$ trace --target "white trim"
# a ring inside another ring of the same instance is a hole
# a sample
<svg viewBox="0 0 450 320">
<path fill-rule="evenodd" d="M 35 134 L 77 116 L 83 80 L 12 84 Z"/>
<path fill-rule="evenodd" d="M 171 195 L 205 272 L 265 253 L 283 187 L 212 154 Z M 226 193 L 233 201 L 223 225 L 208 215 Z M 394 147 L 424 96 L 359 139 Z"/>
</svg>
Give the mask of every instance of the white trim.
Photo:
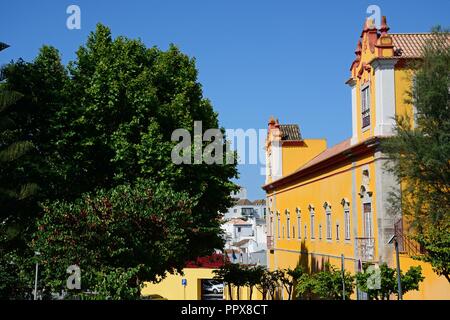
<svg viewBox="0 0 450 320">
<path fill-rule="evenodd" d="M 394 59 L 388 59 L 384 60 L 377 60 L 372 63 L 375 70 L 375 124 L 374 128 L 375 130 L 375 135 L 392 135 L 395 122 L 395 78 L 394 67 L 397 61 Z"/>
</svg>

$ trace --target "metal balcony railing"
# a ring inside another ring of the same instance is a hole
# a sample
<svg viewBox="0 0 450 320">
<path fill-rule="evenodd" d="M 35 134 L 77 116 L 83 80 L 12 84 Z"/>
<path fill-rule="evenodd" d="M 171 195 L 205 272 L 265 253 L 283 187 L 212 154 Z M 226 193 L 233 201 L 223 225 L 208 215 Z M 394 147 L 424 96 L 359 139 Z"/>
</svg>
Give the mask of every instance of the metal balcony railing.
<svg viewBox="0 0 450 320">
<path fill-rule="evenodd" d="M 425 251 L 423 247 L 415 241 L 411 239 L 408 238 L 404 231 L 403 224 L 403 219 L 399 219 L 394 225 L 394 231 L 398 244 L 399 252 L 402 253 L 406 254 L 410 256 L 418 256 L 425 253 Z"/>
<path fill-rule="evenodd" d="M 359 258 L 364 262 L 369 262 L 374 260 L 375 250 L 375 242 L 374 238 L 363 237 L 359 237 L 355 239 L 357 243 L 357 247 Z"/>
</svg>

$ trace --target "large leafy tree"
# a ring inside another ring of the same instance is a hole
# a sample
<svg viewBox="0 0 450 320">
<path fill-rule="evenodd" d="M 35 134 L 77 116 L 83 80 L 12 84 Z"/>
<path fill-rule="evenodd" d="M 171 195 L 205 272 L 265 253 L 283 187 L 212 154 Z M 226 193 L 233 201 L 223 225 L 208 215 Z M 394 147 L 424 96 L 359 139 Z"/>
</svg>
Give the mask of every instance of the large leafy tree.
<svg viewBox="0 0 450 320">
<path fill-rule="evenodd" d="M 173 191 L 166 183 L 156 183 L 149 181 L 139 181 L 135 184 L 119 186 L 106 191 L 101 190 L 93 194 L 88 194 L 73 202 L 55 201 L 44 206 L 44 215 L 38 222 L 39 226 L 34 243 L 36 250 L 40 252 L 40 262 L 42 270 L 41 283 L 52 292 L 57 292 L 65 288 L 66 284 L 68 266 L 77 265 L 81 268 L 82 292 L 89 290 L 99 292 L 102 298 L 138 298 L 143 281 L 156 281 L 164 277 L 166 272 L 181 271 L 186 262 L 185 258 L 190 250 L 189 235 L 193 227 L 193 211 L 196 201 L 186 194 Z"/>
<path fill-rule="evenodd" d="M 26 176 L 26 170 L 22 165 L 22 160 L 33 148 L 33 144 L 19 134 L 17 123 L 14 119 L 14 115 L 18 112 L 16 103 L 24 96 L 16 91 L 8 90 L 4 82 L 4 74 L 0 71 L 0 277 L 1 281 L 0 288 L 0 297 L 19 297 L 23 295 L 25 286 L 24 282 L 17 279 L 17 275 L 23 262 L 18 256 L 26 250 L 26 240 L 22 235 L 30 224 L 29 210 L 33 208 L 33 201 L 32 197 L 36 191 L 36 185 L 28 180 Z M 8 48 L 6 44 L 0 42 L 0 51 Z"/>
<path fill-rule="evenodd" d="M 183 225 L 178 226 L 185 232 L 185 245 L 190 249 L 176 252 L 186 260 L 193 260 L 198 256 L 210 254 L 214 248 L 221 248 L 223 240 L 220 235 L 220 213 L 231 205 L 230 193 L 236 188 L 230 179 L 237 176 L 236 164 L 217 164 L 175 165 L 171 159 L 171 151 L 176 142 L 171 142 L 171 133 L 178 128 L 183 128 L 192 133 L 194 121 L 202 121 L 203 129 L 219 128 L 218 120 L 210 102 L 203 97 L 201 85 L 198 81 L 195 61 L 182 53 L 173 44 L 166 52 L 154 47 L 148 49 L 141 41 L 119 37 L 113 40 L 110 30 L 102 25 L 98 25 L 96 30 L 90 34 L 85 45 L 78 50 L 76 59 L 66 67 L 61 62 L 60 55 L 56 49 L 44 46 L 35 60 L 29 63 L 20 60 L 7 66 L 4 71 L 7 77 L 6 88 L 23 93 L 23 98 L 16 103 L 18 111 L 13 119 L 18 124 L 17 136 L 28 140 L 36 146 L 35 150 L 21 160 L 22 178 L 35 183 L 39 186 L 39 192 L 35 195 L 32 210 L 27 211 L 34 217 L 42 214 L 37 202 L 46 203 L 46 208 L 52 208 L 44 214 L 48 222 L 58 218 L 58 206 L 64 207 L 68 214 L 76 216 L 81 214 L 80 205 L 75 203 L 86 194 L 96 195 L 99 190 L 114 190 L 123 185 L 136 186 L 137 182 L 149 180 L 158 185 L 162 183 L 167 190 L 196 200 L 190 211 L 189 218 L 194 227 L 186 229 Z M 37 231 L 37 238 L 41 239 L 39 246 L 51 251 L 51 240 Z M 178 267 L 178 260 L 168 259 L 165 265 L 167 271 Z M 153 243 L 139 241 L 143 253 Z M 125 279 L 111 275 L 109 279 Z M 130 228 L 131 233 L 137 227 L 133 224 Z M 225 150 L 225 140 L 219 142 Z M 48 269 L 58 264 L 48 264 Z M 144 276 L 153 279 L 148 272 Z"/>
<path fill-rule="evenodd" d="M 415 258 L 430 262 L 435 272 L 446 277 L 450 281 L 450 131 L 450 33 L 437 29 L 424 50 L 423 58 L 412 66 L 414 71 L 414 84 L 407 100 L 416 107 L 415 120 L 411 116 L 397 117 L 396 135 L 384 141 L 384 150 L 391 160 L 389 169 L 395 174 L 402 186 L 401 194 L 393 193 L 391 199 L 394 211 L 401 212 L 406 218 L 412 239 L 416 241 L 425 249 L 425 253 Z"/>
</svg>

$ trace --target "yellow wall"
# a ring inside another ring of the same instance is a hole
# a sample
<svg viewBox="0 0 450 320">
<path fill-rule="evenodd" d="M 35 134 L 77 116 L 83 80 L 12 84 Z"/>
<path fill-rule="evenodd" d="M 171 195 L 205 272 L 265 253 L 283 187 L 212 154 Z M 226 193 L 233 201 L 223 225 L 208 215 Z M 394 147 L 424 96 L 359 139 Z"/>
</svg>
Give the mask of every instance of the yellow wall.
<svg viewBox="0 0 450 320">
<path fill-rule="evenodd" d="M 201 300 L 201 279 L 212 279 L 214 276 L 213 269 L 201 268 L 185 268 L 183 276 L 178 274 L 174 275 L 170 274 L 161 282 L 156 284 L 155 283 L 147 282 L 142 290 L 142 295 L 145 296 L 157 294 L 169 300 Z M 182 279 L 187 279 L 187 285 L 185 288 L 182 284 Z"/>
<path fill-rule="evenodd" d="M 420 285 L 419 291 L 412 291 L 405 294 L 403 298 L 406 300 L 450 300 L 450 285 L 444 276 L 438 276 L 432 269 L 431 264 L 420 261 L 415 260 L 405 255 L 400 255 L 400 266 L 404 274 L 411 266 L 421 266 L 422 270 L 422 274 L 425 278 L 423 282 Z"/>
<path fill-rule="evenodd" d="M 283 145 L 282 150 L 282 171 L 283 176 L 289 175 L 295 171 L 308 162 L 327 148 L 327 144 L 325 139 L 304 139 L 301 145 Z M 291 160 L 295 159 L 295 161 Z"/>
<path fill-rule="evenodd" d="M 356 212 L 352 212 L 352 164 L 350 160 L 345 164 L 299 181 L 292 185 L 285 186 L 267 195 L 272 198 L 272 205 L 269 209 L 273 213 L 280 212 L 280 234 L 278 236 L 277 217 L 274 213 L 272 231 L 274 237 L 275 251 L 268 254 L 269 269 L 295 267 L 300 261 L 300 252 L 314 253 L 314 259 L 309 259 L 309 264 L 313 262 L 318 267 L 327 259 L 332 263 L 336 262 L 340 267 L 340 255 L 350 258 L 355 258 L 354 246 L 355 236 L 363 237 L 362 202 L 361 197 L 356 197 Z M 368 186 L 368 191 L 373 191 L 375 187 L 375 169 L 372 154 L 355 161 L 354 167 L 356 178 L 355 188 L 357 193 L 362 183 L 362 169 L 368 169 L 371 177 Z M 350 202 L 350 225 L 351 235 L 350 240 L 345 240 L 344 217 L 344 209 L 341 203 L 343 198 Z M 325 202 L 331 204 L 331 224 L 332 236 L 331 240 L 326 239 L 326 212 L 323 206 Z M 315 207 L 315 239 L 311 239 L 309 204 Z M 377 225 L 375 192 L 372 196 L 372 209 L 373 233 L 376 234 Z M 297 216 L 296 208 L 300 208 L 301 224 L 301 239 L 298 238 Z M 286 208 L 290 217 L 290 239 L 286 235 L 287 223 Z M 345 261 L 350 271 L 354 269 L 354 261 Z M 336 223 L 340 224 L 339 241 L 336 237 Z M 352 215 L 358 215 L 358 225 L 354 226 Z M 322 225 L 322 239 L 319 239 L 319 225 Z M 307 234 L 305 235 L 304 228 L 306 224 Z M 295 237 L 293 237 L 293 228 L 295 228 Z M 355 227 L 357 231 L 355 235 Z"/>
<path fill-rule="evenodd" d="M 411 90 L 412 82 L 412 70 L 409 68 L 405 68 L 398 64 L 395 69 L 394 73 L 396 88 L 395 94 L 396 104 L 396 116 L 407 116 L 413 125 L 413 112 L 412 105 L 406 102 L 411 99 L 407 93 Z"/>
</svg>

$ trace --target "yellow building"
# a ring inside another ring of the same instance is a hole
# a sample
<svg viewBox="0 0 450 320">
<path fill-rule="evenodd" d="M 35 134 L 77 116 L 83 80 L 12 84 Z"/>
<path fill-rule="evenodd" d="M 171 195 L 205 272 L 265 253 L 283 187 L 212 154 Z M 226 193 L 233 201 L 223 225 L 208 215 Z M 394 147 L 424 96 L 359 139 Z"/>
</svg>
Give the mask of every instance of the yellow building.
<svg viewBox="0 0 450 320">
<path fill-rule="evenodd" d="M 351 66 L 351 77 L 346 83 L 351 87 L 352 121 L 352 137 L 330 148 L 326 147 L 326 140 L 302 139 L 298 125 L 284 125 L 273 119 L 269 121 L 266 145 L 267 168 L 265 189 L 269 213 L 267 217 L 268 247 L 268 265 L 271 270 L 296 266 L 300 264 L 312 272 L 319 270 L 326 261 L 340 267 L 342 259 L 347 270 L 353 272 L 360 270 L 361 264 L 366 262 L 377 264 L 385 262 L 395 267 L 394 245 L 388 243 L 396 230 L 400 239 L 405 240 L 400 233 L 402 224 L 401 213 L 390 213 L 387 199 L 392 188 L 399 188 L 393 176 L 384 170 L 385 158 L 380 147 L 380 137 L 393 135 L 394 116 L 408 114 L 414 119 L 414 107 L 405 103 L 407 90 L 411 87 L 411 70 L 406 62 L 420 57 L 422 48 L 431 34 L 400 34 L 388 33 L 389 29 L 383 16 L 382 24 L 378 30 L 370 19 L 366 21 L 355 51 L 356 56 Z M 439 277 L 431 270 L 431 266 L 411 259 L 405 242 L 400 241 L 402 252 L 401 265 L 404 270 L 412 265 L 421 265 L 425 279 L 418 292 L 407 293 L 404 298 L 437 299 L 450 299 L 450 287 L 445 277 Z"/>
</svg>

